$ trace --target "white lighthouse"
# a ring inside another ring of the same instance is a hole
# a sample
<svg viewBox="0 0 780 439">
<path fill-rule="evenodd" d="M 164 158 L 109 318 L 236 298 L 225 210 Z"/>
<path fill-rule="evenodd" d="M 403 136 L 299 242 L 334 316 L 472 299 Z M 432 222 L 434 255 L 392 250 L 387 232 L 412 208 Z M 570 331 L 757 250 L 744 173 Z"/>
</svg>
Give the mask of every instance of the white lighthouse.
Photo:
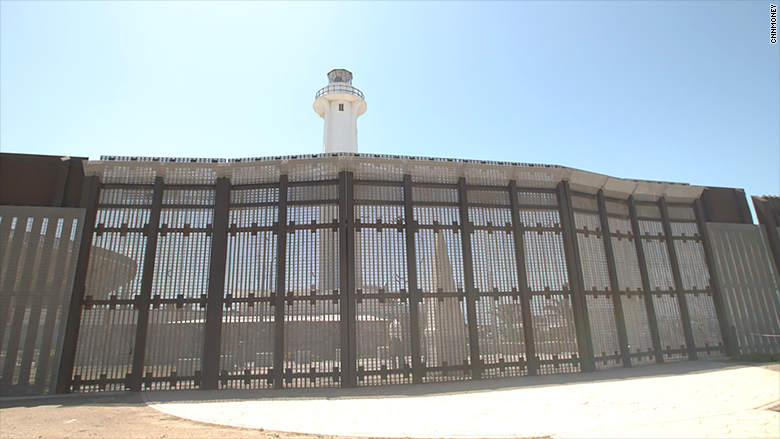
<svg viewBox="0 0 780 439">
<path fill-rule="evenodd" d="M 329 84 L 317 92 L 315 101 L 313 105 L 314 111 L 325 119 L 323 147 L 323 153 L 350 152 L 357 152 L 357 118 L 366 112 L 367 106 L 361 91 L 351 85 L 353 74 L 346 69 L 334 69 L 328 73 Z"/>
</svg>

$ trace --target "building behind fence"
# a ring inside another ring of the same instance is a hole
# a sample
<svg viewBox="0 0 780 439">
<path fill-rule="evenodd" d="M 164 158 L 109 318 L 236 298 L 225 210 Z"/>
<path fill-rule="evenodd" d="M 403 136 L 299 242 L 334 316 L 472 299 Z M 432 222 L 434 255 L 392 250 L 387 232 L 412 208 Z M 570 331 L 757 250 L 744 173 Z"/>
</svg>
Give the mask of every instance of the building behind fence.
<svg viewBox="0 0 780 439">
<path fill-rule="evenodd" d="M 777 274 L 780 203 L 773 197 L 753 197 L 760 225 L 755 225 L 742 190 L 620 179 L 559 166 L 346 153 L 240 159 L 193 159 L 105 157 L 101 160 L 0 154 L 0 386 L 3 395 L 37 394 L 131 389 L 345 387 L 590 371 L 753 352 L 780 352 L 780 299 Z"/>
</svg>

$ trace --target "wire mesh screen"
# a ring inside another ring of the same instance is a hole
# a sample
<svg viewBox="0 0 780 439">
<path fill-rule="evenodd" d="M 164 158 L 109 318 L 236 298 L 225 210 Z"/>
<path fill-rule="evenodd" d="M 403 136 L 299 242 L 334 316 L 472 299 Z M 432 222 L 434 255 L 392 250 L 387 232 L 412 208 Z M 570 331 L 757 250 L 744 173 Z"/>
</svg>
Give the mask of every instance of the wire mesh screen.
<svg viewBox="0 0 780 439">
<path fill-rule="evenodd" d="M 561 291 L 565 288 L 569 288 L 569 282 L 558 210 L 534 210 L 520 209 L 520 220 L 526 226 L 524 236 L 526 268 L 529 288 L 534 292 L 553 291 Z"/>
<path fill-rule="evenodd" d="M 689 310 L 690 320 L 697 352 L 698 356 L 723 356 L 725 353 L 719 327 L 711 292 L 696 292 L 685 294 L 687 305 Z"/>
<path fill-rule="evenodd" d="M 535 351 L 540 363 L 539 373 L 544 374 L 566 372 L 575 372 L 580 370 L 574 316 L 570 295 L 570 288 L 557 197 L 555 193 L 519 191 L 518 195 L 520 207 L 519 217 L 525 231 L 523 238 L 528 286 L 532 295 L 530 302 Z"/>
<path fill-rule="evenodd" d="M 600 217 L 595 214 L 575 212 L 574 216 L 577 233 L 577 241 L 582 267 L 582 274 L 591 333 L 592 347 L 597 369 L 607 369 L 619 366 L 620 355 L 615 314 L 610 281 L 605 251 L 603 231 Z M 573 198 L 573 206 L 598 212 L 596 200 L 590 197 L 578 196 Z M 606 292 L 606 295 L 599 295 L 600 291 Z"/>
<path fill-rule="evenodd" d="M 685 349 L 685 341 L 683 333 L 683 326 L 677 298 L 672 294 L 659 294 L 653 293 L 653 299 L 659 330 L 660 340 L 665 361 L 680 361 L 689 358 Z"/>
<path fill-rule="evenodd" d="M 620 217 L 609 216 L 608 220 L 616 271 L 622 311 L 625 322 L 628 347 L 632 365 L 651 364 L 655 361 L 645 299 L 645 294 L 651 294 L 643 289 L 640 269 L 635 242 L 636 237 L 630 219 L 626 217 L 629 213 L 627 204 L 620 202 L 607 202 L 606 206 L 610 214 L 620 215 Z"/>
<path fill-rule="evenodd" d="M 356 198 L 360 195 L 364 199 L 355 206 L 355 216 L 360 225 L 355 230 L 356 261 L 356 271 L 361 273 L 356 284 L 356 300 L 357 368 L 359 385 L 397 384 L 411 382 L 411 324 L 408 299 L 405 294 L 408 289 L 406 251 L 404 228 L 404 207 L 399 205 L 378 205 L 366 204 L 377 195 L 390 195 L 393 201 L 399 193 L 396 187 L 358 185 L 355 192 Z"/>
<path fill-rule="evenodd" d="M 440 207 L 414 206 L 414 217 L 420 227 L 415 240 L 417 260 L 418 286 L 423 298 L 420 308 L 421 350 L 427 369 L 424 381 L 428 382 L 468 378 L 468 340 L 463 273 L 461 230 L 458 207 L 446 205 L 458 200 L 457 188 L 414 188 L 413 195 L 414 203 L 434 201 L 445 205 Z"/>
<path fill-rule="evenodd" d="M 615 313 L 613 301 L 611 294 L 604 295 L 592 294 L 587 294 L 586 296 L 592 343 L 592 347 L 597 369 L 608 369 L 620 366 L 620 351 L 615 320 Z"/>
<path fill-rule="evenodd" d="M 675 240 L 675 246 L 683 284 L 682 286 L 685 291 L 692 291 L 705 290 L 710 287 L 710 278 L 704 254 L 704 249 L 700 241 L 691 241 Z"/>
<path fill-rule="evenodd" d="M 205 312 L 213 230 L 213 215 L 214 189 L 166 189 L 163 193 L 163 206 L 160 216 L 156 258 L 151 293 L 151 299 L 143 375 L 144 387 L 148 389 L 179 388 L 192 388 L 199 385 L 202 372 L 202 360 L 205 324 Z"/>
<path fill-rule="evenodd" d="M 102 390 L 121 390 L 125 388 L 126 378 L 132 371 L 133 349 L 136 337 L 138 312 L 136 303 L 141 287 L 143 263 L 147 239 L 145 228 L 148 223 L 152 201 L 152 187 L 140 188 L 104 188 L 100 193 L 101 204 L 97 211 L 85 293 L 85 302 L 82 307 L 79 340 L 73 377 L 82 382 L 81 391 Z"/>
<path fill-rule="evenodd" d="M 515 255 L 511 213 L 507 191 L 483 191 L 470 190 L 468 197 L 470 203 L 503 205 L 503 207 L 469 207 L 469 218 L 475 229 L 471 236 L 472 254 L 474 270 L 475 286 L 480 296 L 476 304 L 477 328 L 481 361 L 485 368 L 485 376 L 512 376 L 523 375 L 527 373 L 526 357 L 521 306 L 518 296 L 520 289 L 517 278 L 517 265 Z"/>
<path fill-rule="evenodd" d="M 277 202 L 278 192 L 277 188 L 234 189 L 230 197 L 234 207 L 230 210 L 225 292 L 221 338 L 220 372 L 228 380 L 222 385 L 233 388 L 264 388 L 269 386 L 269 372 L 273 366 L 275 335 L 274 314 L 270 299 L 276 288 L 276 272 L 277 236 L 275 229 L 279 208 L 273 204 Z M 255 205 L 249 208 L 239 206 Z"/>
<path fill-rule="evenodd" d="M 498 295 L 491 297 L 481 297 L 477 303 L 477 318 L 481 323 L 479 327 L 480 355 L 485 367 L 484 377 L 518 376 L 527 374 L 527 360 L 524 336 L 524 323 L 522 318 L 521 305 L 516 296 Z"/>
<path fill-rule="evenodd" d="M 72 288 L 83 227 L 84 209 L 3 206 L 0 211 L 0 303 L 0 392 L 5 396 L 53 393 L 56 386 L 56 377 L 61 353 L 70 292 Z"/>
<path fill-rule="evenodd" d="M 645 300 L 642 294 L 629 294 L 621 293 L 621 303 L 625 320 L 632 365 L 641 365 L 654 363 L 655 359 Z"/>
<path fill-rule="evenodd" d="M 680 312 L 678 299 L 674 294 L 675 288 L 671 264 L 662 222 L 653 220 L 638 220 L 650 285 L 652 290 L 654 306 L 659 329 L 660 342 L 665 361 L 678 361 L 687 359 L 688 355 L 685 349 L 685 341 L 683 333 L 683 324 Z M 661 216 L 657 206 L 641 206 L 645 216 Z M 640 210 L 639 204 L 637 210 L 638 214 Z"/>
<path fill-rule="evenodd" d="M 291 187 L 289 200 L 302 202 L 288 207 L 288 230 L 286 260 L 286 286 L 284 348 L 284 382 L 286 387 L 318 387 L 339 386 L 337 374 L 341 367 L 340 353 L 342 348 L 340 338 L 341 308 L 344 304 L 343 287 L 340 282 L 341 251 L 339 247 L 338 214 L 338 205 L 324 200 L 332 200 L 338 196 L 335 184 L 328 185 Z"/>
<path fill-rule="evenodd" d="M 535 346 L 540 362 L 540 373 L 545 374 L 580 371 L 574 316 L 570 293 L 534 295 L 531 302 Z"/>
</svg>

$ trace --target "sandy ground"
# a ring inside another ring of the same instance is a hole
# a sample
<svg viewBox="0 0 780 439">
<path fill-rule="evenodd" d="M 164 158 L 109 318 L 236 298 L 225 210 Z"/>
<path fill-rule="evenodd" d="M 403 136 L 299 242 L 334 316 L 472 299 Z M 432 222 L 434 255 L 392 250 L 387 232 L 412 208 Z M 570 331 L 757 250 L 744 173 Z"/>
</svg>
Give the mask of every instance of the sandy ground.
<svg viewBox="0 0 780 439">
<path fill-rule="evenodd" d="M 186 420 L 165 414 L 149 407 L 143 402 L 142 394 L 127 393 L 87 394 L 0 400 L 0 438 L 99 438 L 114 439 L 137 438 L 281 438 L 286 439 L 333 438 L 333 436 L 311 435 L 245 429 L 212 425 Z"/>
</svg>

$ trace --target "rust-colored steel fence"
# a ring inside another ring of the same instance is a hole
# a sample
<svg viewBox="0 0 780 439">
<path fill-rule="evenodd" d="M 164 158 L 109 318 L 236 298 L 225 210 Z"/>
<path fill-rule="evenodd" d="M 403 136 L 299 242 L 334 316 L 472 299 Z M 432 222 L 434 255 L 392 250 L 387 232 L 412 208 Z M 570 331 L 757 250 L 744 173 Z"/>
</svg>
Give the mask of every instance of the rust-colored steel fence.
<svg viewBox="0 0 780 439">
<path fill-rule="evenodd" d="M 357 386 L 575 372 L 725 354 L 694 205 L 617 199 L 573 191 L 565 181 L 545 187 L 520 187 L 514 179 L 506 185 L 473 184 L 464 177 L 442 182 L 417 181 L 409 175 L 387 180 L 355 179 L 355 173 L 341 170 L 333 179 L 280 178 L 272 182 L 237 184 L 222 176 L 213 184 L 167 184 L 160 175 L 151 183 L 101 183 L 94 198 L 91 254 L 79 316 L 77 346 L 69 386 L 74 391 L 165 389 Z"/>
<path fill-rule="evenodd" d="M 72 212 L 4 210 L 0 216 L 1 353 L 2 394 L 111 390 L 321 387 L 353 387 L 591 371 L 779 348 L 772 335 L 780 312 L 775 271 L 758 233 L 705 223 L 700 199 L 695 196 L 670 197 L 653 183 L 635 183 L 627 190 L 570 182 L 571 170 L 487 163 L 471 166 L 432 159 L 419 163 L 386 156 L 372 160 L 309 156 L 298 159 L 221 162 L 173 160 L 107 161 L 89 165 L 81 208 Z M 65 268 L 42 280 L 29 277 L 28 262 L 42 268 L 57 263 Z M 743 283 L 760 282 L 761 291 Z"/>
</svg>

